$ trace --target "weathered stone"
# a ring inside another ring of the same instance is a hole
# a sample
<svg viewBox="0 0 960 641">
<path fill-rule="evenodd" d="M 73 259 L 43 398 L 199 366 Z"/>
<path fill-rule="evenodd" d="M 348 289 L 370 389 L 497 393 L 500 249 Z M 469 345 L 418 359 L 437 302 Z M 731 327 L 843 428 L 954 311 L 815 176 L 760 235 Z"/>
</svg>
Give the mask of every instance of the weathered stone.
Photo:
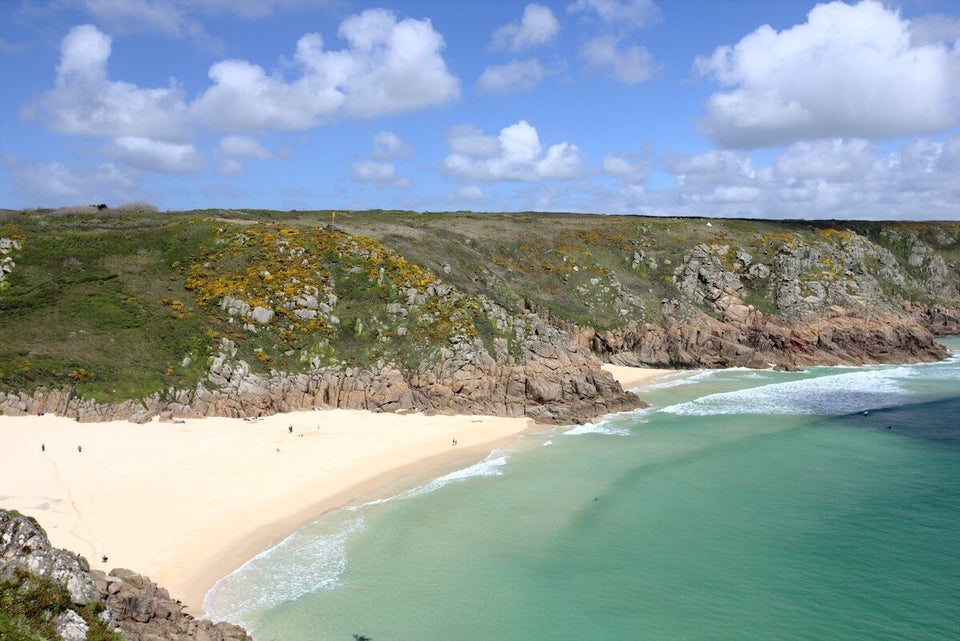
<svg viewBox="0 0 960 641">
<path fill-rule="evenodd" d="M 81 616 L 72 610 L 67 610 L 57 616 L 54 620 L 54 624 L 55 632 L 62 641 L 86 641 L 89 626 Z"/>
<path fill-rule="evenodd" d="M 262 325 L 269 324 L 273 319 L 275 313 L 272 309 L 256 306 L 250 313 L 250 318 Z"/>
</svg>

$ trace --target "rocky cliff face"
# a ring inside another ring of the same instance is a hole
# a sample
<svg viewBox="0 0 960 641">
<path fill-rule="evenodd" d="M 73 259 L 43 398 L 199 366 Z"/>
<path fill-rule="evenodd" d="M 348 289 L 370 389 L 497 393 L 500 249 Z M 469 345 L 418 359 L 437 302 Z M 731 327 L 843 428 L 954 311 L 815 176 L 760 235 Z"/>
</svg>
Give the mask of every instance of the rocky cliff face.
<svg viewBox="0 0 960 641">
<path fill-rule="evenodd" d="M 98 621 L 107 630 L 129 641 L 245 641 L 250 638 L 242 628 L 229 624 L 198 620 L 183 612 L 180 604 L 165 591 L 147 578 L 129 570 L 116 569 L 107 574 L 90 568 L 86 560 L 70 552 L 52 547 L 43 529 L 32 519 L 0 510 L 0 581 L 12 591 L 25 588 L 30 577 L 49 580 L 67 591 L 70 602 L 44 614 L 54 621 L 59 639 L 70 641 L 86 639 L 89 628 L 99 623 L 89 621 L 79 614 L 80 606 L 99 605 Z M 10 580 L 19 577 L 18 587 Z"/>
<path fill-rule="evenodd" d="M 805 242 L 794 236 L 779 240 L 761 260 L 728 244 L 699 244 L 684 255 L 672 278 L 682 296 L 662 300 L 662 320 L 657 323 L 629 322 L 615 329 L 602 331 L 568 325 L 567 329 L 580 345 L 612 362 L 631 365 L 643 364 L 680 367 L 799 367 L 818 365 L 889 363 L 942 360 L 948 352 L 932 339 L 935 334 L 960 333 L 960 306 L 957 295 L 947 287 L 948 267 L 944 259 L 916 236 L 900 235 L 896 239 L 906 244 L 907 269 L 891 251 L 853 233 L 830 230 L 819 233 L 818 242 Z M 908 297 L 952 300 L 954 305 L 913 303 Z"/>
<path fill-rule="evenodd" d="M 513 335 L 521 337 L 513 348 L 499 340 L 492 355 L 481 340 L 457 340 L 438 350 L 436 358 L 422 361 L 414 372 L 382 360 L 367 368 L 326 367 L 299 374 L 282 373 L 258 374 L 239 357 L 234 343 L 225 339 L 218 354 L 212 360 L 208 377 L 193 390 L 171 390 L 167 395 L 115 404 L 102 404 L 72 396 L 68 390 L 38 390 L 32 394 L 0 394 L 0 413 L 19 415 L 45 412 L 74 417 L 81 421 L 128 420 L 144 422 L 157 415 L 163 418 L 215 416 L 244 417 L 287 411 L 330 408 L 482 414 L 518 417 L 526 416 L 545 423 L 581 423 L 601 415 L 645 406 L 635 395 L 623 391 L 610 374 L 600 368 L 600 361 L 561 331 L 533 315 L 521 320 L 491 306 L 503 323 L 513 323 Z"/>
<path fill-rule="evenodd" d="M 543 422 L 575 423 L 640 404 L 601 369 L 601 362 L 668 367 L 790 367 L 936 360 L 946 356 L 933 335 L 960 332 L 960 224 L 852 223 L 839 228 L 827 224 L 590 216 L 391 215 L 343 217 L 354 233 L 297 220 L 296 224 L 187 219 L 169 225 L 152 219 L 150 234 L 135 236 L 133 221 L 99 222 L 61 245 L 51 239 L 49 219 L 2 232 L 5 265 L 0 300 L 6 321 L 0 330 L 0 406 L 4 414 L 52 412 L 84 421 L 220 415 L 236 417 L 300 409 L 333 408 L 527 416 Z M 72 318 L 47 332 L 32 331 L 52 317 L 42 309 L 62 303 Z M 138 380 L 139 399 L 117 382 L 122 376 Z M 137 341 L 136 357 L 124 358 L 121 340 Z M 110 295 L 92 290 L 110 285 Z M 105 246 L 118 251 L 104 259 Z M 156 340 L 139 340 L 153 330 Z M 118 232 L 125 242 L 110 243 Z"/>
</svg>

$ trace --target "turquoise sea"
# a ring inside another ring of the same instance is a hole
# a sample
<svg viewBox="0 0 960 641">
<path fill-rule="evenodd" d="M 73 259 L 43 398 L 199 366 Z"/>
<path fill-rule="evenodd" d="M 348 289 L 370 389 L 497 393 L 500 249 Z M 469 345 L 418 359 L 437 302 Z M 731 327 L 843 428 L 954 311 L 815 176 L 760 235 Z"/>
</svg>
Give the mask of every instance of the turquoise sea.
<svg viewBox="0 0 960 641">
<path fill-rule="evenodd" d="M 960 339 L 948 339 L 954 358 L 937 364 L 856 368 L 814 368 L 799 373 L 741 370 L 687 372 L 671 375 L 643 393 L 652 408 L 577 428 L 555 428 L 530 436 L 476 464 L 384 499 L 326 514 L 222 580 L 206 598 L 209 616 L 244 624 L 258 641 L 350 641 L 358 634 L 376 641 L 749 640 L 960 640 Z"/>
</svg>

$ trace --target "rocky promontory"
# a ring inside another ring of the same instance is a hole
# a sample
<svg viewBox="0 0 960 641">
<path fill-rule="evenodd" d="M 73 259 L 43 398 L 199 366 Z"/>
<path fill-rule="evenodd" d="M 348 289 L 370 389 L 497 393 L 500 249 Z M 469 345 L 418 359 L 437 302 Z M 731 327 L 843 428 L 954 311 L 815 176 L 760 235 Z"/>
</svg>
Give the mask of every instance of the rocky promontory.
<svg viewBox="0 0 960 641">
<path fill-rule="evenodd" d="M 9 625 L 7 632 L 21 634 L 10 638 L 36 638 L 27 633 L 45 634 L 51 631 L 62 641 L 83 641 L 89 638 L 135 641 L 247 641 L 250 636 L 239 626 L 196 619 L 183 611 L 180 603 L 146 577 L 125 569 L 114 569 L 108 574 L 92 569 L 86 559 L 71 552 L 53 547 L 39 524 L 31 518 L 0 509 L 0 598 L 4 604 L 3 625 Z M 96 637 L 87 637 L 92 630 Z"/>
</svg>

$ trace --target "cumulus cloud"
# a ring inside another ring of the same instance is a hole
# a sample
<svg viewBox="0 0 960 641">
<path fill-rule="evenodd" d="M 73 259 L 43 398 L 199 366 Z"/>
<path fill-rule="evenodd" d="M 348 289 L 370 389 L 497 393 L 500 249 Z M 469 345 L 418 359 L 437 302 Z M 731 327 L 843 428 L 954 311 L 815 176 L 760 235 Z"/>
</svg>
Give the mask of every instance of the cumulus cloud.
<svg viewBox="0 0 960 641">
<path fill-rule="evenodd" d="M 199 169 L 203 159 L 192 144 L 159 141 L 144 137 L 125 136 L 114 139 L 107 147 L 108 154 L 117 160 L 137 169 L 162 173 L 191 173 Z"/>
<path fill-rule="evenodd" d="M 602 169 L 605 174 L 621 179 L 630 184 L 642 183 L 650 173 L 650 164 L 648 158 L 642 155 L 625 153 L 606 153 L 602 161 Z"/>
<path fill-rule="evenodd" d="M 511 23 L 498 28 L 493 34 L 491 47 L 498 50 L 507 50 L 516 52 L 548 43 L 556 37 L 561 26 L 550 9 L 542 5 L 536 4 L 530 4 L 525 7 L 520 23 Z"/>
<path fill-rule="evenodd" d="M 479 201 L 484 200 L 486 196 L 483 190 L 479 186 L 470 184 L 461 186 L 454 194 L 454 198 L 458 200 L 473 201 Z"/>
<path fill-rule="evenodd" d="M 60 63 L 57 69 L 55 86 L 41 98 L 37 109 L 51 129 L 61 133 L 99 137 L 138 136 L 170 141 L 183 139 L 186 134 L 186 109 L 183 90 L 176 85 L 166 88 L 144 89 L 128 83 L 109 80 L 106 67 L 111 50 L 111 39 L 91 24 L 72 28 L 62 42 Z"/>
<path fill-rule="evenodd" d="M 374 136 L 374 149 L 373 153 L 374 157 L 391 159 L 402 158 L 408 158 L 412 153 L 412 147 L 391 131 L 381 131 Z"/>
<path fill-rule="evenodd" d="M 337 117 L 370 117 L 394 114 L 441 104 L 459 96 L 459 82 L 448 70 L 440 52 L 445 45 L 442 37 L 433 28 L 429 20 L 398 19 L 392 12 L 376 8 L 348 18 L 341 23 L 338 34 L 349 44 L 345 50 L 327 51 L 320 34 L 307 34 L 298 41 L 294 60 L 299 67 L 300 76 L 292 81 L 267 73 L 262 67 L 242 60 L 226 60 L 212 65 L 209 75 L 213 83 L 192 106 L 193 114 L 211 129 L 251 133 L 305 129 Z"/>
<path fill-rule="evenodd" d="M 37 163 L 25 163 L 17 158 L 6 158 L 4 164 L 12 188 L 17 197 L 28 206 L 54 207 L 105 202 L 129 202 L 135 200 L 147 200 L 137 188 L 136 182 L 130 174 L 113 163 L 94 165 L 85 164 L 69 166 L 61 162 Z"/>
<path fill-rule="evenodd" d="M 630 84 L 636 84 L 648 80 L 652 75 L 655 69 L 655 63 L 653 57 L 647 49 L 639 45 L 623 46 L 619 38 L 611 36 L 598 36 L 585 43 L 580 50 L 580 55 L 585 61 L 587 69 L 596 69 L 609 72 L 619 81 Z"/>
<path fill-rule="evenodd" d="M 548 180 L 566 180 L 574 178 L 580 174 L 583 161 L 579 149 L 576 145 L 565 142 L 554 144 L 544 151 L 536 129 L 524 120 L 502 129 L 498 137 L 486 136 L 471 127 L 462 127 L 451 131 L 448 137 L 448 144 L 453 152 L 444 159 L 442 167 L 446 173 L 480 181 L 510 181 L 533 182 Z"/>
<path fill-rule="evenodd" d="M 514 60 L 505 65 L 499 66 L 489 66 L 484 70 L 477 83 L 478 92 L 487 94 L 502 95 L 533 90 L 547 73 L 537 60 L 520 61 Z"/>
<path fill-rule="evenodd" d="M 960 136 L 951 136 L 943 141 L 915 139 L 888 153 L 881 153 L 869 141 L 835 139 L 796 143 L 777 156 L 767 165 L 756 167 L 743 151 L 717 150 L 694 156 L 665 155 L 660 162 L 661 168 L 676 177 L 675 188 L 647 194 L 648 202 L 660 204 L 666 213 L 781 218 L 921 219 L 957 219 L 960 187 L 955 178 L 960 172 Z"/>
<path fill-rule="evenodd" d="M 714 150 L 695 156 L 683 156 L 671 154 L 664 155 L 661 159 L 661 165 L 667 172 L 676 175 L 680 184 L 713 184 L 718 182 L 739 184 L 743 181 L 755 178 L 756 174 L 751 160 L 745 153 L 727 150 Z"/>
<path fill-rule="evenodd" d="M 657 23 L 661 18 L 661 12 L 658 6 L 651 0 L 577 0 L 568 6 L 568 11 L 572 14 L 583 14 L 587 16 L 597 18 L 606 25 L 620 31 L 626 31 L 645 28 Z"/>
<path fill-rule="evenodd" d="M 876 172 L 883 161 L 876 156 L 875 151 L 867 141 L 862 139 L 849 140 L 833 139 L 808 142 L 802 141 L 791 146 L 787 152 L 776 159 L 773 166 L 778 175 L 799 180 L 803 180 L 812 178 L 848 182 L 860 181 Z"/>
<path fill-rule="evenodd" d="M 484 134 L 481 130 L 471 125 L 458 125 L 450 129 L 447 138 L 447 143 L 454 155 L 472 156 L 487 159 L 496 157 L 501 151 L 500 141 L 497 136 Z"/>
<path fill-rule="evenodd" d="M 352 179 L 358 182 L 368 182 L 395 188 L 406 188 L 410 187 L 410 182 L 404 178 L 397 177 L 394 165 L 388 162 L 380 162 L 368 160 L 364 160 L 353 163 L 352 168 Z"/>
<path fill-rule="evenodd" d="M 809 12 L 806 22 L 779 33 L 766 24 L 733 45 L 720 47 L 709 57 L 698 57 L 694 66 L 701 74 L 733 89 L 713 94 L 708 100 L 702 127 L 705 133 L 724 146 L 749 148 L 776 145 L 804 139 L 839 137 L 897 137 L 945 131 L 960 122 L 960 51 L 956 42 L 932 41 L 929 27 L 911 31 L 911 23 L 874 0 L 865 0 L 853 6 L 838 2 L 819 5 Z"/>
</svg>

